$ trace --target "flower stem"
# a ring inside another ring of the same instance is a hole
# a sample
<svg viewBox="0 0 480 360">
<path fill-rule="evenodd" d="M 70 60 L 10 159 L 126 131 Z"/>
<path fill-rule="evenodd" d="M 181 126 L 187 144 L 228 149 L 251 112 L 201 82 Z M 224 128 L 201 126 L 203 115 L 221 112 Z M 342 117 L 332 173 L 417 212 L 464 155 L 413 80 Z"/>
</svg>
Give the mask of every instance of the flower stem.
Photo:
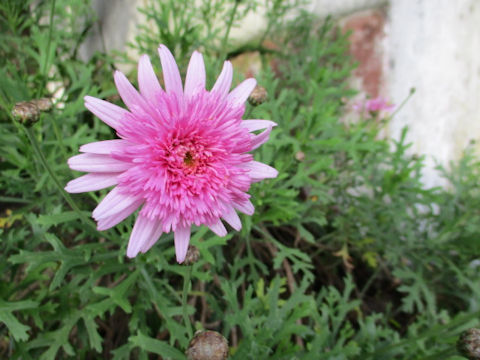
<svg viewBox="0 0 480 360">
<path fill-rule="evenodd" d="M 91 227 L 97 231 L 95 226 L 82 212 L 67 192 L 63 188 L 63 187 L 50 166 L 41 149 L 38 142 L 35 137 L 30 127 L 23 127 L 28 138 L 32 146 L 32 148 L 36 156 L 50 176 L 58 190 L 59 190 L 63 197 L 70 206 L 78 215 L 82 222 Z"/>
<path fill-rule="evenodd" d="M 228 19 L 226 31 L 222 42 L 221 55 L 218 60 L 222 61 L 226 60 L 227 48 L 227 44 L 231 28 L 235 19 L 235 15 L 238 7 L 239 1 L 235 1 L 232 10 L 231 10 L 229 19 Z"/>
<path fill-rule="evenodd" d="M 186 269 L 186 271 L 184 275 L 183 292 L 182 297 L 182 310 L 184 323 L 187 330 L 188 337 L 190 340 L 193 336 L 193 333 L 191 324 L 187 311 L 187 301 L 189 289 L 190 288 L 192 268 L 193 265 L 188 265 Z"/>
<path fill-rule="evenodd" d="M 40 97 L 45 88 L 47 82 L 48 74 L 49 67 L 48 67 L 50 60 L 51 62 L 50 56 L 51 46 L 53 33 L 54 21 L 55 8 L 56 4 L 56 0 L 52 0 L 49 18 L 49 29 L 46 50 L 45 57 L 43 65 L 41 71 L 42 78 L 41 82 L 41 86 L 39 86 L 36 93 L 37 97 Z"/>
</svg>

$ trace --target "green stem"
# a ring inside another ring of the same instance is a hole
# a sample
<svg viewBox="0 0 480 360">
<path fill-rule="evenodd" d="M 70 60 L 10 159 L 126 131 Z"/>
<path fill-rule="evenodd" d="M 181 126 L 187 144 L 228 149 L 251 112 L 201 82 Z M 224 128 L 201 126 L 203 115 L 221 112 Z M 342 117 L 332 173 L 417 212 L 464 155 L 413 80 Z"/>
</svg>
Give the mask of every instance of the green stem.
<svg viewBox="0 0 480 360">
<path fill-rule="evenodd" d="M 188 265 L 184 277 L 183 289 L 182 300 L 182 310 L 184 323 L 187 330 L 188 337 L 190 340 L 193 336 L 193 333 L 191 324 L 187 311 L 187 301 L 189 289 L 190 288 L 191 278 L 192 269 L 193 265 Z"/>
<path fill-rule="evenodd" d="M 390 116 L 389 118 L 392 119 L 405 105 L 413 95 L 414 94 L 416 90 L 415 88 L 411 88 L 409 94 L 401 103 Z"/>
<path fill-rule="evenodd" d="M 49 60 L 50 54 L 51 42 L 52 38 L 54 23 L 54 16 L 55 10 L 56 0 L 52 0 L 51 5 L 49 21 L 49 30 L 46 51 L 46 55 L 44 65 L 43 63 L 42 74 L 43 78 L 42 82 L 42 86 L 39 87 L 37 91 L 37 97 L 40 97 L 45 87 L 47 78 L 48 76 L 48 66 L 50 59 Z"/>
<path fill-rule="evenodd" d="M 5 203 L 17 203 L 30 204 L 31 202 L 30 200 L 26 200 L 26 199 L 12 197 L 6 196 L 0 196 L 0 202 Z"/>
<path fill-rule="evenodd" d="M 236 12 L 238 7 L 239 1 L 235 1 L 231 13 L 230 11 L 230 16 L 228 20 L 227 25 L 226 31 L 222 42 L 221 53 L 219 59 L 222 63 L 225 60 L 227 52 L 226 49 L 229 36 L 235 17 Z"/>
<path fill-rule="evenodd" d="M 50 176 L 59 191 L 63 197 L 70 206 L 79 216 L 79 217 L 83 223 L 91 227 L 97 231 L 95 226 L 92 221 L 87 218 L 78 207 L 70 196 L 64 189 L 45 157 L 30 127 L 24 127 L 25 132 L 32 146 L 34 152 L 38 159 Z"/>
<path fill-rule="evenodd" d="M 53 127 L 54 131 L 57 141 L 60 146 L 61 152 L 63 157 L 63 161 L 66 162 L 68 157 L 66 152 L 65 150 L 65 146 L 59 129 L 57 125 L 54 117 L 52 116 L 51 122 Z"/>
</svg>

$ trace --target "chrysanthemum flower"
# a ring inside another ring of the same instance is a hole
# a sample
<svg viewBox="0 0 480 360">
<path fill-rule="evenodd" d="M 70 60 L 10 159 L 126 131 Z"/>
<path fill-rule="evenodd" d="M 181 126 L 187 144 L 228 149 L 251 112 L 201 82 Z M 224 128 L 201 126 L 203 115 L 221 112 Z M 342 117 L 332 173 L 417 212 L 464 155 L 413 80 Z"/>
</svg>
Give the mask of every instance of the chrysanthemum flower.
<svg viewBox="0 0 480 360">
<path fill-rule="evenodd" d="M 159 51 L 165 87 L 163 91 L 156 77 L 148 56 L 142 55 L 138 68 L 139 93 L 121 72 L 115 72 L 114 78 L 117 89 L 128 110 L 90 96 L 85 96 L 85 106 L 108 125 L 115 129 L 120 139 L 90 143 L 80 147 L 82 154 L 71 157 L 68 162 L 71 169 L 89 173 L 68 183 L 65 189 L 72 193 L 93 191 L 116 185 L 92 212 L 100 231 L 111 228 L 140 208 L 127 248 L 127 257 L 134 257 L 140 252 L 147 252 L 163 233 L 173 231 L 177 262 L 183 262 L 189 245 L 191 225 L 206 225 L 217 235 L 224 236 L 227 232 L 221 218 L 237 231 L 242 227 L 236 210 L 251 216 L 254 211 L 248 191 L 252 182 L 277 177 L 277 171 L 268 165 L 255 161 L 249 152 L 266 142 L 275 123 L 268 120 L 242 120 L 246 100 L 256 85 L 254 78 L 246 79 L 230 92 L 233 71 L 231 63 L 226 61 L 216 82 L 210 92 L 205 89 L 205 69 L 202 54 L 194 52 L 189 63 L 184 87 L 176 62 L 168 49 L 161 44 Z M 254 134 L 258 130 L 265 130 L 258 134 Z"/>
</svg>

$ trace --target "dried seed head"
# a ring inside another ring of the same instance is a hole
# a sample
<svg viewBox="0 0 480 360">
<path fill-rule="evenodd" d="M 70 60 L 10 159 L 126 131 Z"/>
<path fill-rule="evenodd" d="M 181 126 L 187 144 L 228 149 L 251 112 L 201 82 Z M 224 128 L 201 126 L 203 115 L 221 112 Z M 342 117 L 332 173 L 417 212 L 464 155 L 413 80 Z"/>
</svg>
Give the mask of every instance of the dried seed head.
<svg viewBox="0 0 480 360">
<path fill-rule="evenodd" d="M 196 246 L 192 245 L 191 244 L 188 248 L 185 259 L 183 263 L 185 265 L 191 265 L 197 262 L 199 258 L 200 254 L 198 249 Z"/>
<path fill-rule="evenodd" d="M 18 102 L 14 107 L 12 111 L 12 115 L 16 118 L 23 124 L 28 125 L 26 124 L 31 124 L 37 121 L 40 113 L 38 106 L 32 102 Z"/>
<path fill-rule="evenodd" d="M 22 102 L 17 103 L 12 110 L 12 115 L 25 125 L 29 125 L 37 121 L 41 111 L 47 111 L 51 109 L 52 105 L 51 99 L 47 98 L 42 98 L 36 99 L 30 101 Z"/>
<path fill-rule="evenodd" d="M 457 342 L 457 350 L 464 356 L 470 360 L 480 360 L 480 329 L 472 328 L 461 333 L 461 334 Z"/>
<path fill-rule="evenodd" d="M 263 103 L 267 100 L 267 92 L 265 88 L 259 85 L 257 85 L 250 95 L 248 99 L 249 103 L 253 106 L 257 106 Z"/>
<path fill-rule="evenodd" d="M 186 353 L 188 360 L 226 360 L 228 356 L 228 341 L 218 332 L 206 330 L 208 331 L 197 331 L 190 343 Z"/>
</svg>

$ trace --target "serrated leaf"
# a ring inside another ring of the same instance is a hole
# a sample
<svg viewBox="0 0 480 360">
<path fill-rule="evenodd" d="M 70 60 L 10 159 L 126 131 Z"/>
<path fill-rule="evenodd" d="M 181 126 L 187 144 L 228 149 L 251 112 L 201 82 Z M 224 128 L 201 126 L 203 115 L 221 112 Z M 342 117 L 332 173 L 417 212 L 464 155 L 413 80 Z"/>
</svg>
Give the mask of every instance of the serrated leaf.
<svg viewBox="0 0 480 360">
<path fill-rule="evenodd" d="M 182 352 L 166 343 L 166 342 L 155 339 L 142 334 L 140 331 L 136 336 L 130 336 L 129 341 L 135 346 L 137 346 L 146 351 L 152 353 L 160 355 L 165 360 L 171 359 L 176 360 L 185 360 L 186 356 Z"/>
</svg>

